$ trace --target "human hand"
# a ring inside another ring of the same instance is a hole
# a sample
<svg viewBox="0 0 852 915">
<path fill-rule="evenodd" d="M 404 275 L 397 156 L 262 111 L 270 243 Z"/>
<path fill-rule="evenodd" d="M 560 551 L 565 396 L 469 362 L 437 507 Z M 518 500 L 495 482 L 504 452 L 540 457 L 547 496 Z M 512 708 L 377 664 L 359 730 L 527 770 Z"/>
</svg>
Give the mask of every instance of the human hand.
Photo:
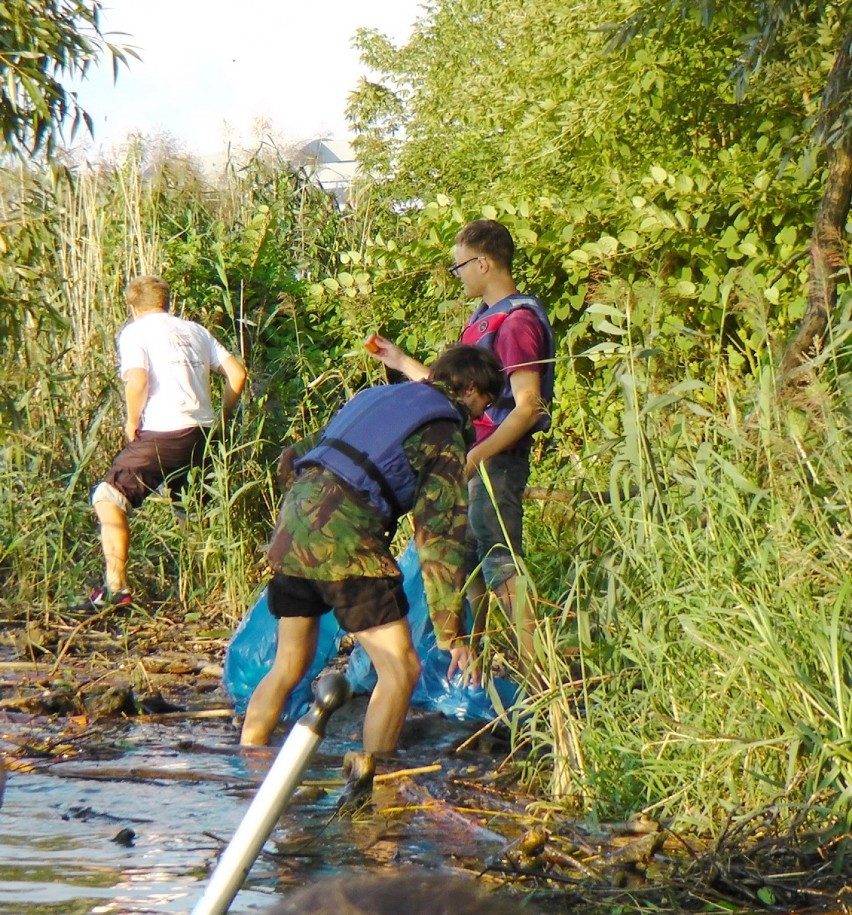
<svg viewBox="0 0 852 915">
<path fill-rule="evenodd" d="M 132 422 L 126 422 L 124 428 L 125 434 L 128 442 L 132 442 L 136 440 L 140 431 L 138 422 L 130 423 Z"/>
<path fill-rule="evenodd" d="M 490 442 L 490 438 L 471 447 L 466 456 L 466 475 L 468 480 L 479 472 L 479 467 L 495 453 L 500 453 L 495 451 L 491 454 Z"/>
<path fill-rule="evenodd" d="M 393 370 L 402 371 L 402 365 L 405 359 L 406 355 L 400 347 L 378 334 L 373 334 L 365 343 L 365 347 L 370 355 Z"/>
<path fill-rule="evenodd" d="M 451 680 L 457 670 L 462 673 L 462 685 L 476 686 L 480 685 L 480 673 L 477 658 L 468 645 L 466 638 L 462 637 L 456 640 L 450 650 L 451 658 L 447 673 L 447 679 Z"/>
</svg>

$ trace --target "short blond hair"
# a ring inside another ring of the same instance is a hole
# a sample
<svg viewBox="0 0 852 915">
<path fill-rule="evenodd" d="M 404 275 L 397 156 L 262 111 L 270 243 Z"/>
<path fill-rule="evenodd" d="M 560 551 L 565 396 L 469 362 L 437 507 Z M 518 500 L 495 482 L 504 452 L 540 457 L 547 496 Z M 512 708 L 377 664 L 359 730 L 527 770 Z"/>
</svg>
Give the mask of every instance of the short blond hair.
<svg viewBox="0 0 852 915">
<path fill-rule="evenodd" d="M 155 310 L 169 311 L 170 302 L 170 287 L 160 276 L 144 275 L 132 279 L 125 288 L 125 301 L 135 312 L 145 312 Z"/>
</svg>

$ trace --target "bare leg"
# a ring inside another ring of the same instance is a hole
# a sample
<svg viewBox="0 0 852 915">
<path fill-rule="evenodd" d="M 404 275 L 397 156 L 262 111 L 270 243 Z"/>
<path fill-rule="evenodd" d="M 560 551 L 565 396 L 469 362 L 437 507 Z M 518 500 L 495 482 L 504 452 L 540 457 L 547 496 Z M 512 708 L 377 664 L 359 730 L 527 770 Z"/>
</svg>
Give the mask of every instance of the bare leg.
<svg viewBox="0 0 852 915">
<path fill-rule="evenodd" d="M 412 643 L 408 622 L 404 619 L 355 633 L 356 637 L 370 658 L 377 673 L 378 680 L 370 700 L 365 718 L 363 732 L 363 750 L 372 753 L 392 752 L 396 747 L 404 722 L 410 699 L 420 673 L 420 663 Z"/>
<path fill-rule="evenodd" d="M 248 704 L 241 734 L 240 743 L 245 746 L 264 746 L 268 744 L 272 733 L 280 720 L 281 713 L 290 694 L 307 671 L 316 651 L 319 629 L 319 619 L 295 617 L 280 619 L 278 625 L 278 640 L 275 660 L 272 667 L 256 688 Z"/>
<path fill-rule="evenodd" d="M 101 542 L 106 566 L 105 583 L 109 591 L 114 592 L 129 589 L 126 572 L 130 535 L 129 525 L 125 511 L 113 502 L 99 501 L 94 506 L 100 527 Z"/>
</svg>

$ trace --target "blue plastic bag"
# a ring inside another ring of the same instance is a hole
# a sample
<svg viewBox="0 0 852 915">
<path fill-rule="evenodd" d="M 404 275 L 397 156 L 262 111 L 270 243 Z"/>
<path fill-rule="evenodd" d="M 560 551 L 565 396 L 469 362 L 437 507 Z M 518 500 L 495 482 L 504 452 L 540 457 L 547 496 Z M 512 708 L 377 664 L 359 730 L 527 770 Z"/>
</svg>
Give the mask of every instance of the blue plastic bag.
<svg viewBox="0 0 852 915">
<path fill-rule="evenodd" d="M 403 575 L 403 587 L 410 607 L 408 618 L 413 642 L 422 666 L 422 672 L 411 701 L 412 705 L 463 720 L 489 720 L 499 715 L 488 691 L 483 687 L 462 686 L 460 672 L 449 682 L 446 676 L 450 661 L 450 653 L 437 648 L 427 604 L 416 549 L 412 540 L 398 561 Z M 223 672 L 224 686 L 239 713 L 243 712 L 254 689 L 272 665 L 277 647 L 277 622 L 269 611 L 265 588 L 235 631 L 226 652 Z M 312 700 L 312 683 L 338 651 L 340 639 L 344 633 L 333 614 L 322 615 L 316 656 L 308 672 L 290 696 L 282 715 L 282 720 L 293 721 L 306 712 Z M 375 685 L 376 676 L 368 656 L 359 643 L 352 652 L 346 675 L 354 692 L 370 692 Z M 517 687 L 507 679 L 493 678 L 489 685 L 499 704 L 508 709 L 518 701 Z"/>
<path fill-rule="evenodd" d="M 450 681 L 446 676 L 451 657 L 449 652 L 438 649 L 428 609 L 416 548 L 411 540 L 397 562 L 403 574 L 403 587 L 409 603 L 408 619 L 414 645 L 422 666 L 421 675 L 412 697 L 411 705 L 463 720 L 489 720 L 499 715 L 488 692 L 484 687 L 462 686 L 462 674 L 457 672 Z M 375 685 L 377 677 L 367 654 L 358 643 L 353 651 L 349 661 L 347 677 L 354 692 L 370 691 Z M 518 689 L 512 682 L 502 678 L 494 678 L 489 682 L 503 707 L 508 709 L 518 701 Z"/>
<path fill-rule="evenodd" d="M 223 678 L 225 690 L 231 698 L 238 713 L 243 713 L 255 688 L 271 667 L 275 657 L 277 645 L 277 620 L 269 611 L 265 587 L 251 608 L 240 623 L 227 648 L 223 666 Z M 290 695 L 282 714 L 282 720 L 295 721 L 307 711 L 313 699 L 312 682 L 322 671 L 337 652 L 340 639 L 344 633 L 333 614 L 322 615 L 316 655 L 307 673 Z"/>
</svg>

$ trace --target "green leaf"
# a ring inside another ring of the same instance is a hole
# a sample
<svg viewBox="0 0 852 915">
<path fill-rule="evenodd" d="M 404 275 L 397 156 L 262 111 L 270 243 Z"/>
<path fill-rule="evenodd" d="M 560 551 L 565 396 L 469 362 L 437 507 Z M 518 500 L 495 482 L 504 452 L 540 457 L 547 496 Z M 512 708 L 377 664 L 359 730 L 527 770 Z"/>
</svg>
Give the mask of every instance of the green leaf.
<svg viewBox="0 0 852 915">
<path fill-rule="evenodd" d="M 596 329 L 600 332 L 621 336 L 627 333 L 627 329 L 617 326 L 606 320 L 603 320 L 596 324 Z"/>
<path fill-rule="evenodd" d="M 196 638 L 207 639 L 226 639 L 232 635 L 232 630 L 225 628 L 213 628 L 206 630 L 199 630 L 196 634 Z M 196 619 L 200 614 L 195 614 Z M 184 618 L 188 620 L 188 616 Z"/>
<path fill-rule="evenodd" d="M 717 454 L 717 459 L 721 468 L 734 484 L 742 491 L 752 495 L 761 496 L 767 495 L 767 491 L 759 487 L 751 481 L 736 467 L 730 461 Z"/>
<path fill-rule="evenodd" d="M 618 239 L 608 235 L 604 235 L 599 238 L 597 243 L 601 253 L 605 256 L 611 256 L 615 254 L 619 245 Z"/>
<path fill-rule="evenodd" d="M 605 355 L 610 355 L 620 351 L 620 345 L 612 341 L 605 341 L 596 344 L 582 352 L 580 355 L 593 359 L 598 356 Z"/>
<path fill-rule="evenodd" d="M 776 234 L 775 239 L 776 243 L 792 248 L 796 246 L 798 237 L 797 228 L 792 225 L 786 225 Z"/>
<path fill-rule="evenodd" d="M 689 175 L 683 174 L 679 174 L 675 180 L 674 187 L 679 193 L 684 194 L 692 192 L 694 188 L 694 181 Z"/>
<path fill-rule="evenodd" d="M 624 320 L 624 313 L 616 307 L 602 302 L 593 302 L 588 305 L 586 310 L 589 315 L 605 315 L 619 321 Z"/>
<path fill-rule="evenodd" d="M 739 239 L 739 234 L 733 226 L 728 226 L 719 240 L 717 246 L 724 249 L 729 249 L 738 243 Z"/>
<path fill-rule="evenodd" d="M 770 906 L 774 906 L 777 901 L 776 893 L 769 887 L 763 886 L 758 889 L 756 894 L 761 902 L 765 905 Z"/>
</svg>

